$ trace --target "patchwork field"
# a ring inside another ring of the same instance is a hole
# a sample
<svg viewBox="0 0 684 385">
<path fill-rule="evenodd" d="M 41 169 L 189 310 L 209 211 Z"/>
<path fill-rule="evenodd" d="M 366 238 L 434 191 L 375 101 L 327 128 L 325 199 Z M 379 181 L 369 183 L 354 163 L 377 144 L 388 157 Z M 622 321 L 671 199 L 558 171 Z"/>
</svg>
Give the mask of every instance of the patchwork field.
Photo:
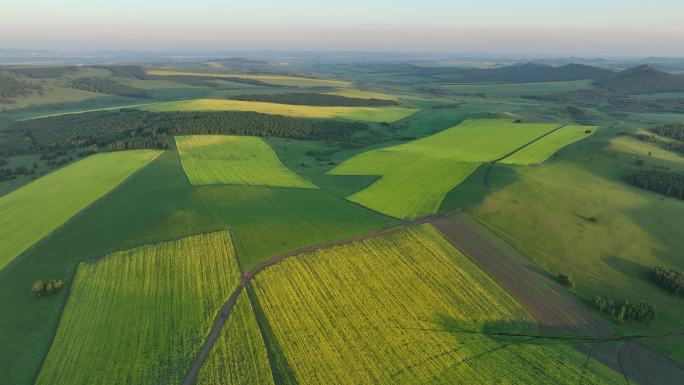
<svg viewBox="0 0 684 385">
<path fill-rule="evenodd" d="M 191 184 L 196 185 L 224 184 L 245 185 L 255 185 L 281 187 L 316 188 L 316 186 L 302 178 L 284 166 L 270 146 L 259 137 L 211 135 L 199 135 L 195 136 L 179 136 L 175 137 L 176 144 L 183 168 Z"/>
<path fill-rule="evenodd" d="M 367 188 L 348 197 L 352 201 L 388 215 L 399 218 L 409 218 L 422 216 L 436 212 L 447 193 L 465 179 L 481 164 L 501 157 L 557 127 L 553 124 L 518 124 L 508 120 L 470 120 L 431 136 L 401 145 L 365 152 L 346 161 L 329 172 L 334 175 L 378 175 L 382 178 Z"/>
<path fill-rule="evenodd" d="M 565 126 L 518 151 L 514 154 L 500 161 L 501 163 L 508 164 L 533 165 L 538 165 L 544 162 L 561 148 L 583 139 L 592 134 L 598 129 L 598 127 L 578 126 Z"/>
<path fill-rule="evenodd" d="M 80 264 L 54 340 L 36 382 L 37 385 L 56 384 L 88 385 L 93 384 L 125 384 L 180 383 L 190 366 L 218 310 L 237 284 L 240 275 L 231 241 L 227 232 L 216 232 L 138 248 L 108 255 L 99 260 L 84 262 Z"/>
<path fill-rule="evenodd" d="M 414 109 L 399 107 L 338 107 L 294 105 L 275 103 L 217 99 L 194 99 L 182 101 L 153 104 L 141 108 L 150 111 L 249 111 L 268 114 L 314 118 L 338 118 L 374 122 L 393 122 L 404 118 L 416 112 Z"/>
<path fill-rule="evenodd" d="M 351 84 L 346 81 L 300 77 L 283 75 L 265 75 L 243 74 L 232 74 L 222 73 L 181 71 L 169 70 L 148 70 L 146 74 L 157 76 L 191 76 L 204 77 L 227 78 L 233 78 L 250 79 L 274 85 L 300 87 L 346 87 Z"/>
<path fill-rule="evenodd" d="M 40 178 L 31 183 L 0 197 L 0 231 L 3 235 L 0 239 L 0 269 L 8 264 L 29 247 L 50 233 L 73 216 L 113 189 L 130 175 L 157 157 L 161 151 L 151 150 L 137 150 L 96 154 Z"/>
<path fill-rule="evenodd" d="M 533 329 L 533 318 L 492 280 L 456 250 L 430 225 L 422 225 L 381 237 L 320 250 L 287 260 L 262 272 L 252 282 L 260 304 L 298 384 L 415 384 L 500 383 L 520 384 L 539 383 L 569 384 L 586 383 L 615 383 L 620 377 L 608 368 L 590 360 L 586 366 L 584 357 L 569 346 L 520 337 L 503 339 L 485 335 L 492 332 Z"/>
<path fill-rule="evenodd" d="M 265 347 L 247 293 L 243 290 L 233 308 L 226 323 L 222 329 L 221 334 L 213 347 L 198 376 L 195 383 L 199 385 L 263 385 L 274 384 Z"/>
</svg>

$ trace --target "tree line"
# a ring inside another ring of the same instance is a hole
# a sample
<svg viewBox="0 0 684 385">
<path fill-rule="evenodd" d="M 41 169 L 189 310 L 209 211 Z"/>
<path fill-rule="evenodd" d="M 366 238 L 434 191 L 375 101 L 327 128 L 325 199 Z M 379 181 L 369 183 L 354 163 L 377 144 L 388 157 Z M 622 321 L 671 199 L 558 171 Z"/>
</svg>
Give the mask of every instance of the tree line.
<svg viewBox="0 0 684 385">
<path fill-rule="evenodd" d="M 368 129 L 368 125 L 364 123 L 300 118 L 239 111 L 193 112 L 153 112 L 128 109 L 115 111 L 97 111 L 78 114 L 69 114 L 11 123 L 10 129 L 0 133 L 4 140 L 3 149 L 4 154 L 18 154 L 30 152 L 49 152 L 72 148 L 79 148 L 91 145 L 102 147 L 123 148 L 141 145 L 147 146 L 156 145 L 163 149 L 166 142 L 164 135 L 223 134 L 232 135 L 269 136 L 310 140 L 342 141 L 351 140 L 355 132 Z"/>
<path fill-rule="evenodd" d="M 327 94 L 313 93 L 285 93 L 283 94 L 261 94 L 233 96 L 229 99 L 245 101 L 266 102 L 283 104 L 298 105 L 321 106 L 367 107 L 374 107 L 398 105 L 397 101 L 372 98 L 371 99 L 355 98 Z"/>
<path fill-rule="evenodd" d="M 651 270 L 651 277 L 654 283 L 676 295 L 684 294 L 684 274 L 674 269 L 667 269 L 663 267 L 657 266 Z"/>
<path fill-rule="evenodd" d="M 644 189 L 680 199 L 684 199 L 684 174 L 675 172 L 655 170 L 642 170 L 626 176 L 625 181 L 630 184 Z"/>
<path fill-rule="evenodd" d="M 651 129 L 651 133 L 652 132 L 658 135 L 682 142 L 684 142 L 684 124 L 680 123 L 674 123 L 672 124 L 660 125 L 655 127 Z"/>
<path fill-rule="evenodd" d="M 145 98 L 149 96 L 144 90 L 119 82 L 109 78 L 99 77 L 85 77 L 73 80 L 68 83 L 70 88 L 112 95 L 131 97 Z"/>
</svg>

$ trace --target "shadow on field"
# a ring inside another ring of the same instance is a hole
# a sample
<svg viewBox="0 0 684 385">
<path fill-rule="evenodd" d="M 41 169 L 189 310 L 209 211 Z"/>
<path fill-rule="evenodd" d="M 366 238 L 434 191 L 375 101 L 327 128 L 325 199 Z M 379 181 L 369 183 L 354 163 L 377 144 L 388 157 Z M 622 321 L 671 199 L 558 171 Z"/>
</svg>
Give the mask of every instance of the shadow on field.
<svg viewBox="0 0 684 385">
<path fill-rule="evenodd" d="M 519 180 L 519 176 L 514 168 L 506 165 L 498 164 L 493 166 L 488 177 L 490 188 L 488 192 L 485 186 L 484 181 L 489 163 L 484 163 L 463 182 L 456 187 L 447 194 L 440 207 L 439 213 L 451 213 L 461 211 L 473 206 L 477 205 L 483 202 L 488 193 L 499 191 L 507 186 L 512 184 Z"/>
<path fill-rule="evenodd" d="M 622 257 L 609 255 L 601 257 L 601 260 L 607 265 L 618 272 L 633 278 L 637 278 L 647 280 L 648 278 L 649 267 L 633 261 Z"/>
</svg>

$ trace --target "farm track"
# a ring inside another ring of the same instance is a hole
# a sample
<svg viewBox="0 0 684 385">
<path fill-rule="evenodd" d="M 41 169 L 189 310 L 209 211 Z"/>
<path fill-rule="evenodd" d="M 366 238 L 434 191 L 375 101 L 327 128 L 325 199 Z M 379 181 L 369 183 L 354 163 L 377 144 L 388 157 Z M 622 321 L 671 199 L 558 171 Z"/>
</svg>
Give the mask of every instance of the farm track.
<svg viewBox="0 0 684 385">
<path fill-rule="evenodd" d="M 620 373 L 627 379 L 646 385 L 653 384 L 684 384 L 684 368 L 662 355 L 649 349 L 640 343 L 640 339 L 653 338 L 664 338 L 668 336 L 617 336 L 609 323 L 584 305 L 576 298 L 563 293 L 563 288 L 544 277 L 544 273 L 526 257 L 516 251 L 477 221 L 464 214 L 435 219 L 432 223 L 455 247 L 461 251 L 528 309 L 541 324 L 543 332 L 566 334 L 562 339 L 583 341 L 574 347 L 587 355 L 587 359 L 593 358 Z"/>
<path fill-rule="evenodd" d="M 483 182 L 485 187 L 485 191 L 489 191 L 490 188 L 488 179 L 492 169 L 495 164 L 503 160 L 534 143 L 551 134 L 567 126 L 564 124 L 540 136 L 529 142 L 524 144 L 499 158 L 489 162 L 485 174 Z"/>
</svg>

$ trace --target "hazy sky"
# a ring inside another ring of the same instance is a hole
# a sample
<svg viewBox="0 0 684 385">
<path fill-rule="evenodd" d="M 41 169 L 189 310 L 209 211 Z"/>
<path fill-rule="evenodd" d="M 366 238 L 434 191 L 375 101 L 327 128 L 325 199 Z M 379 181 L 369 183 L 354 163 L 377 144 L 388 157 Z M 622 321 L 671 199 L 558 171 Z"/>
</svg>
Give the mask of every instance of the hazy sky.
<svg viewBox="0 0 684 385">
<path fill-rule="evenodd" d="M 0 48 L 91 49 L 246 49 L 408 51 L 464 53 L 575 54 L 612 55 L 684 55 L 684 0 L 490 0 L 471 1 L 443 0 L 305 0 L 287 1 L 265 0 L 227 1 L 215 0 L 2 0 L 0 19 Z"/>
</svg>

